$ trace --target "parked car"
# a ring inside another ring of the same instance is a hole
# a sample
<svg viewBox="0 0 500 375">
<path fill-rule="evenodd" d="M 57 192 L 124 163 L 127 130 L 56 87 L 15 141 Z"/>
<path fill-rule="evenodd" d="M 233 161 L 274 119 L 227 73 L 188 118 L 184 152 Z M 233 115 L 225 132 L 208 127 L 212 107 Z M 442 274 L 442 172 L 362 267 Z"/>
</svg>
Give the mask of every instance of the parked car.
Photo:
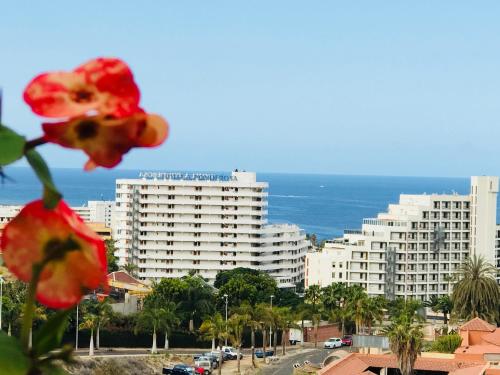
<svg viewBox="0 0 500 375">
<path fill-rule="evenodd" d="M 207 352 L 202 355 L 205 357 L 211 358 L 210 359 L 212 363 L 212 368 L 214 369 L 218 368 L 219 364 L 219 354 L 215 354 L 211 352 Z"/>
<path fill-rule="evenodd" d="M 179 364 L 177 365 L 176 365 L 172 368 L 163 368 L 162 373 L 162 374 L 177 375 L 192 375 L 203 374 L 204 372 L 203 368 L 198 367 L 194 367 L 187 365 L 183 364 Z"/>
<path fill-rule="evenodd" d="M 224 362 L 230 359 L 226 352 L 222 352 L 222 362 Z M 215 355 L 218 361 L 220 356 L 220 351 L 216 350 L 209 353 L 211 353 L 214 357 Z"/>
<path fill-rule="evenodd" d="M 255 356 L 258 358 L 262 358 L 264 357 L 264 353 L 263 353 L 262 349 L 259 349 L 255 351 Z M 274 350 L 266 350 L 265 354 L 267 358 L 274 355 Z"/>
<path fill-rule="evenodd" d="M 329 338 L 324 344 L 324 348 L 330 349 L 339 348 L 342 346 L 342 340 L 339 338 Z"/>
<path fill-rule="evenodd" d="M 204 357 L 199 357 L 195 362 L 195 366 L 203 368 L 203 375 L 208 375 L 212 374 L 212 362 L 210 358 L 208 357 L 206 357 L 202 356 Z"/>
<path fill-rule="evenodd" d="M 231 347 L 227 347 L 226 346 L 222 347 L 223 352 L 227 354 L 228 355 L 230 359 L 234 360 L 238 358 L 238 354 L 235 348 Z M 243 356 L 240 352 L 240 360 Z"/>
<path fill-rule="evenodd" d="M 342 339 L 342 345 L 345 346 L 352 346 L 353 342 L 352 336 L 350 335 L 344 335 Z"/>
</svg>

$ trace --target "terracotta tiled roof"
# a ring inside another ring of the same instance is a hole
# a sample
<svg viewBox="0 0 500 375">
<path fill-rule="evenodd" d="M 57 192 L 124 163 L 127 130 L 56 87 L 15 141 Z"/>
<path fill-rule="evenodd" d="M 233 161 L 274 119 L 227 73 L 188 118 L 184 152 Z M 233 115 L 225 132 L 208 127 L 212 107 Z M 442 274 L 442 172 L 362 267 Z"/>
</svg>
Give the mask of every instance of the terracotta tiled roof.
<svg viewBox="0 0 500 375">
<path fill-rule="evenodd" d="M 481 338 L 491 344 L 495 345 L 500 346 L 500 328 L 497 328 L 493 333 L 487 334 Z"/>
<path fill-rule="evenodd" d="M 123 271 L 117 271 L 111 273 L 107 276 L 110 281 L 116 281 L 121 283 L 132 284 L 137 284 L 142 285 L 144 284 L 140 281 L 129 275 L 127 272 Z"/>
<path fill-rule="evenodd" d="M 500 346 L 491 344 L 480 344 L 478 345 L 462 346 L 458 348 L 455 350 L 455 354 L 500 354 Z"/>
<path fill-rule="evenodd" d="M 478 331 L 482 331 L 491 332 L 495 331 L 496 328 L 497 327 L 481 319 L 477 317 L 467 322 L 459 328 L 461 329 L 459 330 Z"/>
<path fill-rule="evenodd" d="M 482 375 L 486 369 L 487 365 L 479 365 L 477 366 L 460 369 L 450 372 L 449 375 Z"/>
<path fill-rule="evenodd" d="M 366 363 L 359 359 L 358 359 L 356 354 L 352 353 L 343 358 L 335 361 L 319 371 L 318 370 L 318 374 L 323 374 L 327 375 L 334 374 L 341 374 L 345 375 L 348 374 L 352 374 L 356 375 L 361 374 L 369 367 Z"/>
<path fill-rule="evenodd" d="M 371 367 L 382 368 L 398 368 L 396 357 L 392 355 L 358 354 L 356 353 L 334 362 L 321 370 L 320 374 L 329 375 L 359 374 Z M 415 363 L 415 370 L 439 371 L 446 372 L 452 372 L 461 369 L 472 368 L 478 366 L 484 366 L 484 362 L 476 361 L 468 361 L 443 358 L 438 358 L 418 357 Z M 473 371 L 469 374 L 475 374 Z"/>
</svg>

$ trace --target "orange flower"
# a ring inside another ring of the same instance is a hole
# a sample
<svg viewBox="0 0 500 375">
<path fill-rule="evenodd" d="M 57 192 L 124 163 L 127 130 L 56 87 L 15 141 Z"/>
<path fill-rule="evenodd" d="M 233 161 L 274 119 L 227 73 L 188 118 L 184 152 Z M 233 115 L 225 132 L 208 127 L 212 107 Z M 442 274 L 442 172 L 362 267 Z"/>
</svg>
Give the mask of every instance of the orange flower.
<svg viewBox="0 0 500 375">
<path fill-rule="evenodd" d="M 85 225 L 81 218 L 62 201 L 52 210 L 45 208 L 41 199 L 27 204 L 16 217 L 4 228 L 0 241 L 0 249 L 3 254 L 4 261 L 9 270 L 20 279 L 26 282 L 31 281 L 33 265 L 44 264 L 37 287 L 36 294 L 37 301 L 51 308 L 67 308 L 77 304 L 85 293 L 107 283 L 106 276 L 107 269 L 105 245 L 102 239 Z"/>
<path fill-rule="evenodd" d="M 44 117 L 59 118 L 65 118 L 79 116 L 95 111 L 101 114 L 107 114 L 119 117 L 131 115 L 138 110 L 140 95 L 139 89 L 135 83 L 132 72 L 124 62 L 115 58 L 97 58 L 82 65 L 71 72 L 62 71 L 42 74 L 36 77 L 29 83 L 24 92 L 24 99 L 35 113 Z"/>
<path fill-rule="evenodd" d="M 123 118 L 115 118 L 107 116 L 80 117 L 61 123 L 44 123 L 42 126 L 45 133 L 44 137 L 47 141 L 58 144 L 64 147 L 75 149 L 81 149 L 90 157 L 85 166 L 85 170 L 91 170 L 98 166 L 109 168 L 116 166 L 122 159 L 122 155 L 126 153 L 133 147 L 152 147 L 160 145 L 168 136 L 168 124 L 161 116 L 139 112 L 131 116 Z"/>
</svg>

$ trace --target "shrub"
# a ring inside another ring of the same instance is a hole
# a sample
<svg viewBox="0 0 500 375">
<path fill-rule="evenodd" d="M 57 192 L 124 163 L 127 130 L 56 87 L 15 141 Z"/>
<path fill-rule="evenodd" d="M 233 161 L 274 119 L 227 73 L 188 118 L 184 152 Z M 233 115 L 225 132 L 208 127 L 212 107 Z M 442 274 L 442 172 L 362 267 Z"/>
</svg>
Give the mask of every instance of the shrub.
<svg viewBox="0 0 500 375">
<path fill-rule="evenodd" d="M 461 345 L 462 338 L 459 334 L 454 333 L 443 336 L 439 337 L 431 346 L 432 351 L 444 353 L 454 353 L 457 348 Z"/>
</svg>

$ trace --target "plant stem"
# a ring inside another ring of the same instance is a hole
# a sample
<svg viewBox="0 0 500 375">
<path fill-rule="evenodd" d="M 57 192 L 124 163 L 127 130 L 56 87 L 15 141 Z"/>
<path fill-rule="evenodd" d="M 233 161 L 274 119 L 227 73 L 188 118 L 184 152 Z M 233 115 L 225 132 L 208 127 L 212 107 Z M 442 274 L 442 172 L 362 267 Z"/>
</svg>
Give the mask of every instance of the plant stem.
<svg viewBox="0 0 500 375">
<path fill-rule="evenodd" d="M 47 143 L 47 142 L 43 136 L 27 141 L 25 145 L 25 151 L 27 151 L 36 147 L 43 144 Z"/>
<path fill-rule="evenodd" d="M 31 281 L 29 285 L 27 299 L 25 307 L 24 312 L 22 323 L 21 334 L 21 342 L 24 348 L 27 350 L 29 349 L 29 336 L 33 321 L 35 308 L 35 298 L 37 286 L 41 273 L 44 264 L 34 264 L 32 271 L 32 277 Z"/>
</svg>

